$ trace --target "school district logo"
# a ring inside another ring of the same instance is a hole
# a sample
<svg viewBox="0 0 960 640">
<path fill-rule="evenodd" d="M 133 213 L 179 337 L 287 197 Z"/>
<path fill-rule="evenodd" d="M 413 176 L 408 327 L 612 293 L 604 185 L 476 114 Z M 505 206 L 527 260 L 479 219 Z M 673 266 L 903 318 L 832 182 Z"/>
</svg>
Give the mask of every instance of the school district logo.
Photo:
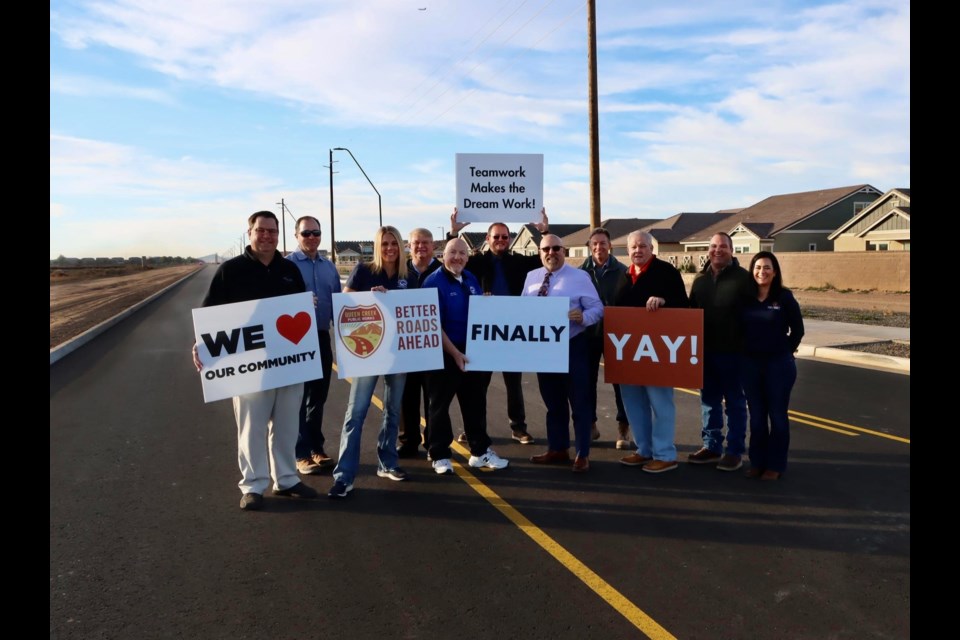
<svg viewBox="0 0 960 640">
<path fill-rule="evenodd" d="M 369 357 L 377 350 L 383 340 L 384 326 L 384 319 L 381 310 L 375 306 L 345 307 L 341 309 L 338 325 L 338 335 L 343 346 L 355 355 L 361 358 Z"/>
</svg>

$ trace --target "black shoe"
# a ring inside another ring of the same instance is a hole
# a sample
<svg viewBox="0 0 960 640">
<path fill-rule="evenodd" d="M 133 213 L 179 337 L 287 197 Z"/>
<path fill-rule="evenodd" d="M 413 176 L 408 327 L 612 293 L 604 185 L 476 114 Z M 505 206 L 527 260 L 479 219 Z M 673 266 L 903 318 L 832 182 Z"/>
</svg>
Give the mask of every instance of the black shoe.
<svg viewBox="0 0 960 640">
<path fill-rule="evenodd" d="M 346 484 L 340 481 L 336 481 L 328 493 L 328 497 L 333 498 L 345 498 L 353 488 L 353 484 Z"/>
<path fill-rule="evenodd" d="M 315 499 L 319 497 L 319 492 L 301 482 L 298 483 L 286 489 L 274 491 L 274 495 L 284 497 L 290 497 L 304 499 Z"/>
<path fill-rule="evenodd" d="M 404 459 L 417 458 L 418 456 L 418 447 L 411 447 L 403 446 L 398 448 L 397 452 L 399 458 L 406 458 Z"/>
<path fill-rule="evenodd" d="M 263 499 L 261 494 L 251 492 L 243 495 L 240 502 L 240 508 L 243 510 L 248 510 L 253 511 L 262 509 L 263 505 Z"/>
</svg>

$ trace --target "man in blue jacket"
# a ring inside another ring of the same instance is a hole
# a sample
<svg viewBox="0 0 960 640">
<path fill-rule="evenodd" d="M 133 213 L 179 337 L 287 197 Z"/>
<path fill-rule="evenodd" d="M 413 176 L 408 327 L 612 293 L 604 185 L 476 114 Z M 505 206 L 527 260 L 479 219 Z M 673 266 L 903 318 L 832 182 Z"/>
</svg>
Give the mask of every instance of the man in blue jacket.
<svg viewBox="0 0 960 640">
<path fill-rule="evenodd" d="M 449 409 L 454 397 L 458 398 L 464 425 L 464 431 L 471 453 L 468 463 L 471 467 L 497 469 L 506 468 L 508 461 L 499 457 L 490 447 L 492 441 L 487 433 L 486 414 L 486 396 L 488 372 L 466 371 L 466 349 L 469 302 L 470 296 L 482 295 L 480 283 L 465 267 L 468 257 L 468 246 L 459 238 L 448 241 L 443 254 L 443 267 L 429 275 L 422 284 L 422 288 L 437 287 L 439 312 L 442 332 L 444 368 L 426 373 L 426 386 L 429 398 L 427 425 L 428 450 L 436 474 L 448 474 L 453 472 L 450 447 L 453 437 Z"/>
</svg>

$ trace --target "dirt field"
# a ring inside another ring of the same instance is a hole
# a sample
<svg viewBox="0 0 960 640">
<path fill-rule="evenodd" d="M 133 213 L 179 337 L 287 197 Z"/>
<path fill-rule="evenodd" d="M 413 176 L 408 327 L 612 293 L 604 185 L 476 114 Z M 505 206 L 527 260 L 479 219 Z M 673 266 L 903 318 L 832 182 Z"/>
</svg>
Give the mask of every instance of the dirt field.
<svg viewBox="0 0 960 640">
<path fill-rule="evenodd" d="M 135 268 L 57 270 L 51 268 L 50 291 L 50 348 L 55 347 L 119 313 L 183 277 L 198 268 L 195 264 L 154 269 L 145 271 Z M 901 293 L 810 291 L 794 289 L 794 294 L 803 309 L 811 312 L 810 317 L 850 322 L 870 323 L 865 319 L 858 319 L 852 311 L 874 312 L 873 315 L 905 316 L 909 324 L 910 295 Z M 901 326 L 902 317 L 898 317 L 892 326 Z M 838 310 L 834 316 L 830 309 Z"/>
<path fill-rule="evenodd" d="M 197 265 L 182 265 L 146 270 L 130 267 L 122 267 L 102 269 L 51 269 L 50 284 L 50 349 L 55 347 L 121 312 L 199 268 Z"/>
</svg>

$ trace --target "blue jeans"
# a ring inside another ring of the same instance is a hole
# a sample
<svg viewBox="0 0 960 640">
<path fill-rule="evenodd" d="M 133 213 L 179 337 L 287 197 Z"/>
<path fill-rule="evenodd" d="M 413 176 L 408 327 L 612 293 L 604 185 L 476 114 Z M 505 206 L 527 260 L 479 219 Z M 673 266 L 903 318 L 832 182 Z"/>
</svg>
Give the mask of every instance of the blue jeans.
<svg viewBox="0 0 960 640">
<path fill-rule="evenodd" d="M 675 443 L 675 435 L 676 413 L 674 401 L 674 389 L 670 387 L 631 385 L 620 385 L 625 408 L 633 437 L 637 445 L 637 453 L 644 457 L 673 462 L 678 458 Z"/>
<path fill-rule="evenodd" d="M 705 352 L 704 358 L 703 387 L 700 392 L 702 416 L 702 432 L 703 446 L 714 453 L 724 454 L 723 441 L 724 407 L 726 411 L 727 433 L 726 454 L 743 456 L 745 449 L 747 415 L 746 400 L 741 384 L 740 367 L 741 356 L 736 353 L 719 353 Z"/>
<path fill-rule="evenodd" d="M 353 484 L 359 465 L 362 428 L 366 417 L 379 376 L 355 377 L 352 383 L 342 431 L 338 463 L 333 472 L 334 480 L 346 484 Z M 399 416 L 406 374 L 389 374 L 384 376 L 383 418 L 378 438 L 377 452 L 380 470 L 389 470 L 398 466 L 398 456 L 396 446 L 399 428 Z"/>
<path fill-rule="evenodd" d="M 796 363 L 792 353 L 769 357 L 744 357 L 742 371 L 744 388 L 749 405 L 750 423 L 750 435 L 749 456 L 752 467 L 783 473 L 786 469 L 790 437 L 788 411 L 790 395 L 797 376 Z"/>
</svg>

